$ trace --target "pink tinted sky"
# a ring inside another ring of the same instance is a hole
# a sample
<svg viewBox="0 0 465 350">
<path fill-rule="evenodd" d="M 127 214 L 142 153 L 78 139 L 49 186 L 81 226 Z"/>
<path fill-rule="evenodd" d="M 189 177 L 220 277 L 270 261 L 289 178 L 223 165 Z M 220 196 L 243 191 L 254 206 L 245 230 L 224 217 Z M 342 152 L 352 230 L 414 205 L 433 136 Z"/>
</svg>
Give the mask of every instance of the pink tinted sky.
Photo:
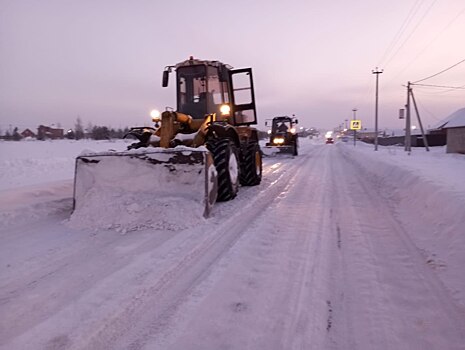
<svg viewBox="0 0 465 350">
<path fill-rule="evenodd" d="M 374 125 L 375 76 L 370 72 L 377 66 L 385 71 L 380 76 L 380 127 L 402 128 L 402 123 L 397 119 L 398 111 L 405 103 L 405 82 L 423 79 L 465 59 L 465 2 L 461 0 L 337 0 L 237 1 L 81 0 L 0 0 L 0 129 L 4 131 L 10 126 L 35 128 L 40 123 L 72 128 L 78 115 L 85 125 L 89 123 L 119 127 L 149 124 L 149 110 L 174 105 L 174 88 L 162 89 L 161 74 L 164 66 L 182 61 L 191 55 L 204 59 L 217 59 L 236 67 L 253 67 L 260 124 L 274 115 L 293 114 L 299 117 L 302 126 L 332 129 L 352 117 L 352 108 L 358 108 L 357 116 L 367 128 Z M 415 93 L 425 125 L 431 125 L 465 105 L 465 89 L 442 89 L 427 87 L 415 87 Z M 465 87 L 465 62 L 448 71 L 424 82 L 428 84 Z"/>
</svg>

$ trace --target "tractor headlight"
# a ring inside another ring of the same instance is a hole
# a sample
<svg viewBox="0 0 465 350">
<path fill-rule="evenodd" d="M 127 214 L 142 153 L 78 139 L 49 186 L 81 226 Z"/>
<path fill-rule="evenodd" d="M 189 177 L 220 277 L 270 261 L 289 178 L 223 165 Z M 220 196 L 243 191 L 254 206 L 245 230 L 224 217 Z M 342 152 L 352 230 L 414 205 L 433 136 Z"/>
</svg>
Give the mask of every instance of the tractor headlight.
<svg viewBox="0 0 465 350">
<path fill-rule="evenodd" d="M 276 137 L 273 139 L 273 143 L 279 145 L 284 143 L 284 138 L 280 137 Z"/>
<path fill-rule="evenodd" d="M 293 135 L 294 134 L 296 133 L 296 129 L 295 128 L 291 128 L 290 131 Z"/>
<path fill-rule="evenodd" d="M 266 132 L 270 135 L 272 132 L 273 131 L 269 130 Z"/>
<path fill-rule="evenodd" d="M 159 111 L 154 109 L 150 113 L 152 120 L 152 121 L 156 123 L 161 121 L 161 115 Z"/>
<path fill-rule="evenodd" d="M 221 105 L 220 109 L 221 115 L 225 116 L 229 116 L 230 112 L 230 106 L 228 104 L 224 104 L 222 105 Z"/>
</svg>

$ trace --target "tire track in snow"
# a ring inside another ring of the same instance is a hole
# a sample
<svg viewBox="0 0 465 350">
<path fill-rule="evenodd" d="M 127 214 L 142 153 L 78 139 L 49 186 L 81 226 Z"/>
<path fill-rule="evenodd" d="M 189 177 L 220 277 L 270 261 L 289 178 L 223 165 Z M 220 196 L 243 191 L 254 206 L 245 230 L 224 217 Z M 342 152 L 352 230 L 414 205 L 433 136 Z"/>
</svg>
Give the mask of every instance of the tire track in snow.
<svg viewBox="0 0 465 350">
<path fill-rule="evenodd" d="M 330 339 L 329 347 L 333 349 L 391 349 L 389 332 L 386 328 L 388 321 L 379 322 L 378 316 L 370 311 L 379 309 L 379 305 L 383 305 L 384 296 L 377 279 L 377 275 L 372 266 L 376 265 L 370 246 L 362 232 L 360 225 L 358 198 L 351 195 L 351 189 L 354 185 L 354 176 L 342 156 L 338 148 L 333 148 L 331 152 L 331 171 L 333 175 L 333 180 L 331 196 L 331 206 L 333 210 L 332 219 L 336 233 L 336 250 L 338 254 L 338 259 L 332 261 L 333 265 L 332 269 L 333 273 L 331 300 L 334 314 Z M 339 236 L 342 241 L 342 233 L 344 233 L 344 247 L 339 248 Z M 388 313 L 379 312 L 379 318 L 384 319 Z"/>
<path fill-rule="evenodd" d="M 207 263 L 197 261 L 196 265 L 200 266 L 200 271 L 191 268 L 187 277 L 192 279 L 196 275 L 200 276 L 194 282 L 180 283 L 177 279 L 176 284 L 180 284 L 180 291 L 171 296 L 169 302 L 171 306 L 166 308 L 166 312 L 156 317 L 148 316 L 138 321 L 142 325 L 124 341 L 118 340 L 118 348 L 124 349 L 128 348 L 133 349 L 167 349 L 169 343 L 179 335 L 179 314 L 185 314 L 186 307 L 181 305 L 188 303 L 192 309 L 192 300 L 199 298 L 192 295 L 199 293 L 198 289 L 205 294 L 205 284 L 211 284 L 205 280 L 210 278 L 213 271 L 222 269 L 220 262 L 226 256 L 228 251 L 247 233 L 249 229 L 262 215 L 264 211 L 271 203 L 279 201 L 286 189 L 297 175 L 299 165 L 294 162 L 287 164 L 288 168 L 285 172 L 291 174 L 289 178 L 283 178 L 272 181 L 271 187 L 260 191 L 260 198 L 243 208 L 223 226 L 230 226 L 224 234 L 211 244 L 219 244 L 223 245 L 228 242 L 230 243 L 222 249 L 206 247 L 207 251 L 202 254 L 206 259 Z M 231 311 L 241 314 L 248 311 L 248 302 L 240 301 L 231 302 Z M 226 204 L 234 205 L 239 202 L 233 201 Z M 224 229 L 219 227 L 217 234 Z M 300 161 L 306 161 L 303 156 Z M 191 343 L 188 347 L 192 347 Z"/>
<path fill-rule="evenodd" d="M 160 234 L 152 237 L 139 238 L 143 234 L 122 236 L 113 232 L 105 232 L 104 239 L 100 237 L 102 233 L 94 233 L 74 232 L 74 234 L 59 235 L 58 245 L 53 241 L 54 248 L 50 251 L 50 246 L 41 241 L 40 247 L 34 244 L 34 249 L 25 251 L 30 255 L 27 259 L 32 264 L 26 275 L 21 274 L 5 280 L 1 287 L 7 297 L 2 300 L 2 315 L 8 319 L 10 327 L 2 322 L 1 343 L 5 344 L 17 337 L 26 344 L 26 348 L 37 347 L 37 341 L 47 333 L 39 330 L 50 329 L 51 320 L 69 319 L 70 315 L 76 316 L 75 309 L 80 303 L 84 311 L 80 314 L 95 313 L 87 304 L 98 294 L 104 293 L 98 287 L 103 284 L 113 284 L 117 290 L 122 288 L 112 281 L 120 275 L 122 281 L 129 279 L 125 272 L 138 263 L 133 261 L 135 256 L 146 256 L 149 252 L 153 255 L 158 251 L 163 252 L 170 240 L 177 240 L 176 235 L 186 236 L 178 231 L 175 236 L 170 232 L 170 236 Z M 264 168 L 264 172 L 269 174 L 275 181 L 264 185 L 264 187 L 274 186 L 279 177 L 288 170 L 280 165 Z M 142 268 L 142 265 L 135 270 L 134 277 L 130 282 L 141 285 L 154 267 Z M 23 232 L 24 226 L 17 228 L 21 234 L 19 244 L 40 227 L 32 225 L 29 232 Z M 129 244 L 132 248 L 124 251 L 129 255 L 118 256 L 115 251 L 118 247 Z M 64 228 L 60 222 L 59 228 L 51 227 L 45 231 L 55 231 L 48 234 L 48 240 Z M 64 329 L 71 329 L 72 321 L 57 321 Z M 188 236 L 187 241 L 196 239 L 195 247 L 198 243 L 198 232 Z M 21 266 L 25 264 L 15 256 L 17 261 L 12 265 Z M 28 304 L 34 299 L 34 306 L 29 308 Z M 41 227 L 52 224 L 48 222 L 44 222 Z M 80 248 L 76 250 L 76 242 Z M 35 222 L 40 226 L 41 221 Z M 89 247 L 89 238 L 92 242 Z M 87 275 L 91 270 L 91 276 Z M 61 333 L 67 334 L 66 330 Z"/>
<path fill-rule="evenodd" d="M 331 258 L 328 254 L 329 238 L 327 234 L 330 230 L 330 198 L 328 194 L 329 184 L 331 180 L 330 165 L 327 148 L 320 147 L 313 163 L 307 165 L 307 169 L 303 166 L 302 174 L 313 174 L 313 178 L 308 179 L 304 176 L 299 177 L 300 183 L 294 183 L 296 194 L 294 200 L 303 202 L 307 206 L 306 211 L 311 214 L 307 220 L 308 224 L 307 234 L 301 245 L 306 253 L 306 257 L 299 267 L 299 271 L 296 275 L 295 281 L 296 285 L 291 289 L 289 298 L 293 304 L 292 317 L 288 326 L 281 336 L 281 348 L 292 349 L 320 349 L 324 348 L 327 325 L 327 307 L 328 287 L 327 280 L 328 268 L 327 261 Z M 311 190 L 304 191 L 300 189 L 313 183 Z"/>
<path fill-rule="evenodd" d="M 176 349 L 235 348 L 284 349 L 298 347 L 300 343 L 318 350 L 326 337 L 327 314 L 325 279 L 320 277 L 326 274 L 324 263 L 314 264 L 320 260 L 315 257 L 321 246 L 313 244 L 318 237 L 320 219 L 318 215 L 321 209 L 308 215 L 302 215 L 311 200 L 315 202 L 315 207 L 322 206 L 319 195 L 313 196 L 314 192 L 323 191 L 325 186 L 316 185 L 314 181 L 321 176 L 321 165 L 315 158 L 320 158 L 321 148 L 318 153 L 299 161 L 300 165 L 296 175 L 268 208 L 256 220 L 230 252 L 229 262 L 220 274 L 219 278 L 212 282 L 207 291 L 203 288 L 201 300 L 190 302 L 178 312 L 190 315 L 190 320 L 184 320 L 177 330 L 165 344 L 154 340 L 143 349 Z M 231 313 L 229 317 L 224 315 L 226 304 Z M 312 169 L 310 178 L 301 175 L 307 174 Z M 240 305 L 241 312 L 237 312 L 236 305 Z M 318 275 L 313 284 L 312 275 Z M 324 188 L 315 190 L 312 186 Z"/>
<path fill-rule="evenodd" d="M 174 318 L 182 301 L 189 297 L 197 286 L 208 277 L 211 271 L 228 250 L 230 250 L 262 212 L 267 208 L 292 180 L 296 175 L 299 164 L 287 162 L 288 168 L 284 168 L 277 172 L 278 178 L 274 179 L 265 189 L 261 189 L 254 201 L 240 208 L 240 203 L 233 201 L 225 203 L 229 206 L 237 206 L 238 211 L 222 223 L 216 223 L 216 227 L 208 233 L 209 238 L 198 243 L 195 247 L 185 254 L 183 259 L 162 276 L 159 282 L 144 291 L 138 297 L 137 302 L 129 304 L 123 312 L 115 317 L 93 336 L 93 339 L 85 347 L 104 349 L 142 349 L 149 340 L 153 340 L 155 336 L 162 339 L 168 336 L 171 331 L 170 319 Z M 279 166 L 269 168 L 272 173 L 283 166 L 279 162 Z"/>
<path fill-rule="evenodd" d="M 350 348 L 381 347 L 388 349 L 403 347 L 408 348 L 437 348 L 462 349 L 465 342 L 465 319 L 463 311 L 453 300 L 433 271 L 428 268 L 421 253 L 411 240 L 407 231 L 397 219 L 393 210 L 394 206 L 382 194 L 382 182 L 363 172 L 345 151 L 344 156 L 334 163 L 337 171 L 343 174 L 344 185 L 341 189 L 339 200 L 345 203 L 349 215 L 340 215 L 339 222 L 346 226 L 345 232 L 348 239 L 342 257 L 347 288 L 344 289 L 345 299 L 340 301 L 346 313 L 346 335 L 350 336 Z M 355 328 L 354 307 L 368 319 Z M 372 291 L 364 295 L 365 301 L 355 294 L 362 289 Z M 349 281 L 356 281 L 357 286 Z"/>
</svg>

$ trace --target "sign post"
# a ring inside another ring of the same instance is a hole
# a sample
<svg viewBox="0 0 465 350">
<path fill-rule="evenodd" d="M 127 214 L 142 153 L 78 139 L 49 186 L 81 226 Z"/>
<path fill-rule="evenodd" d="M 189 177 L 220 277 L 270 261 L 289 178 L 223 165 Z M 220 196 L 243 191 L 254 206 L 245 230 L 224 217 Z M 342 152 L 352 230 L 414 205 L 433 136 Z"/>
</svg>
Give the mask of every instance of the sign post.
<svg viewBox="0 0 465 350">
<path fill-rule="evenodd" d="M 361 120 L 355 120 L 355 119 L 350 121 L 350 130 L 353 130 L 354 134 L 353 132 L 354 142 L 354 147 L 356 144 L 356 132 L 357 130 L 361 130 Z"/>
</svg>

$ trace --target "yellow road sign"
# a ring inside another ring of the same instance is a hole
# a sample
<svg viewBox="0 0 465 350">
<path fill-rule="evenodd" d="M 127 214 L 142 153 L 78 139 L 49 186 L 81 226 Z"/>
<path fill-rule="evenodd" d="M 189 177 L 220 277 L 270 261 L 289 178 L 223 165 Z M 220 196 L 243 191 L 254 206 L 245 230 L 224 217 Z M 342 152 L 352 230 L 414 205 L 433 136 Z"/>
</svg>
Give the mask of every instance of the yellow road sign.
<svg viewBox="0 0 465 350">
<path fill-rule="evenodd" d="M 350 123 L 350 129 L 353 130 L 361 130 L 361 120 L 351 120 Z"/>
</svg>

